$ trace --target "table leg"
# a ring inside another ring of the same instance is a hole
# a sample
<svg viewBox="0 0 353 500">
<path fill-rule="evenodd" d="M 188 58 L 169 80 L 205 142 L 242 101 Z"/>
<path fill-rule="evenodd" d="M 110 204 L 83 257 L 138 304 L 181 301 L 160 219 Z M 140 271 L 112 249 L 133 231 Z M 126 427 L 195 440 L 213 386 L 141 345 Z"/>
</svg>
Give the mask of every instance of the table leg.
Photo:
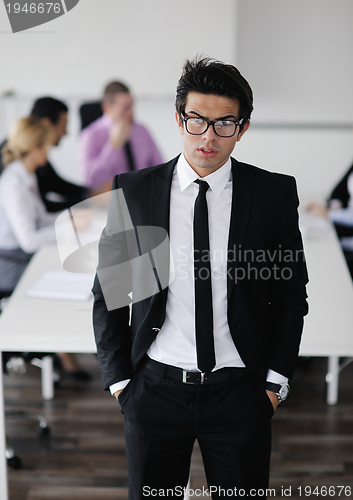
<svg viewBox="0 0 353 500">
<path fill-rule="evenodd" d="M 339 356 L 328 356 L 328 372 L 326 376 L 327 388 L 327 405 L 333 405 L 337 404 L 338 398 L 339 371 Z"/>
<path fill-rule="evenodd" d="M 50 400 L 54 398 L 54 385 L 53 374 L 54 376 L 53 367 L 53 360 L 52 356 L 44 356 L 42 360 L 41 366 L 42 382 L 42 397 L 46 400 Z"/>
<path fill-rule="evenodd" d="M 183 500 L 190 500 L 189 489 L 190 491 L 190 475 L 189 478 L 187 485 L 185 494 Z"/>
<path fill-rule="evenodd" d="M 5 414 L 4 401 L 3 382 L 2 359 L 2 353 L 0 350 L 0 496 L 1 500 L 8 500 L 8 493 L 7 470 L 7 465 L 5 455 L 6 444 L 5 431 Z"/>
</svg>

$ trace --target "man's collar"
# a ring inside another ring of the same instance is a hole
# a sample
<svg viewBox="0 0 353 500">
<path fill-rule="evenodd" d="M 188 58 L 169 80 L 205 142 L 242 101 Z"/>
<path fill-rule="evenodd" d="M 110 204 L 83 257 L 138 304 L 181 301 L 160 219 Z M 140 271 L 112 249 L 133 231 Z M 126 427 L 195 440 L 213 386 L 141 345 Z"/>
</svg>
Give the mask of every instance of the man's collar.
<svg viewBox="0 0 353 500">
<path fill-rule="evenodd" d="M 222 167 L 205 177 L 201 178 L 198 175 L 192 168 L 187 161 L 183 153 L 182 153 L 179 158 L 177 163 L 176 170 L 179 179 L 180 187 L 182 192 L 188 187 L 197 179 L 199 179 L 207 181 L 211 189 L 218 198 L 221 195 L 231 177 L 231 159 L 230 157 Z"/>
</svg>

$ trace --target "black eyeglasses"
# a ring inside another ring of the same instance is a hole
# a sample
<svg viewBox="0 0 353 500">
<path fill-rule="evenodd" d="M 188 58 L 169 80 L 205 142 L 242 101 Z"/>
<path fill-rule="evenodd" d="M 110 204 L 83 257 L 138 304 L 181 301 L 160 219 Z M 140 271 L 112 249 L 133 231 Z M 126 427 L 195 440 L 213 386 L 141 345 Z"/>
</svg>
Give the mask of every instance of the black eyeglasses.
<svg viewBox="0 0 353 500">
<path fill-rule="evenodd" d="M 237 127 L 241 125 L 243 121 L 243 118 L 238 121 L 232 120 L 218 120 L 210 121 L 203 118 L 197 117 L 186 117 L 181 113 L 181 117 L 185 125 L 186 131 L 192 135 L 201 135 L 205 133 L 208 129 L 211 124 L 216 135 L 227 138 L 231 137 L 236 133 Z"/>
</svg>

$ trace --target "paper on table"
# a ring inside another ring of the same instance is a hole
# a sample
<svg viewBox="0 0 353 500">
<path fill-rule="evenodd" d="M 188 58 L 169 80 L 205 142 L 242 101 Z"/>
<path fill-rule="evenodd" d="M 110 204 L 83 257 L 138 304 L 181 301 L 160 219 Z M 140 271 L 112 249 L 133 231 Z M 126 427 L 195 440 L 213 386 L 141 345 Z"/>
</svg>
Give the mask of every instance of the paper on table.
<svg viewBox="0 0 353 500">
<path fill-rule="evenodd" d="M 58 270 L 45 273 L 26 291 L 26 296 L 31 298 L 52 299 L 78 301 L 86 301 L 90 299 L 92 295 L 91 289 L 93 285 L 94 274 L 88 273 L 74 274 L 76 273 L 70 273 L 64 270 Z"/>
</svg>

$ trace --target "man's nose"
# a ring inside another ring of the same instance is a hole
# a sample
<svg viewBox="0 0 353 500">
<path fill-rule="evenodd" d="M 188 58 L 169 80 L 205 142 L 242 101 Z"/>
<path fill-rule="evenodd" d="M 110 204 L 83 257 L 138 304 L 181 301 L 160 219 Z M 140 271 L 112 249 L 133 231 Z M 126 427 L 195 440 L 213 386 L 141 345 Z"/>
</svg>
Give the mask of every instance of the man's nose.
<svg viewBox="0 0 353 500">
<path fill-rule="evenodd" d="M 213 140 L 217 138 L 217 135 L 214 130 L 212 125 L 209 125 L 209 126 L 206 131 L 202 134 L 202 138 L 206 139 L 207 140 Z"/>
</svg>

